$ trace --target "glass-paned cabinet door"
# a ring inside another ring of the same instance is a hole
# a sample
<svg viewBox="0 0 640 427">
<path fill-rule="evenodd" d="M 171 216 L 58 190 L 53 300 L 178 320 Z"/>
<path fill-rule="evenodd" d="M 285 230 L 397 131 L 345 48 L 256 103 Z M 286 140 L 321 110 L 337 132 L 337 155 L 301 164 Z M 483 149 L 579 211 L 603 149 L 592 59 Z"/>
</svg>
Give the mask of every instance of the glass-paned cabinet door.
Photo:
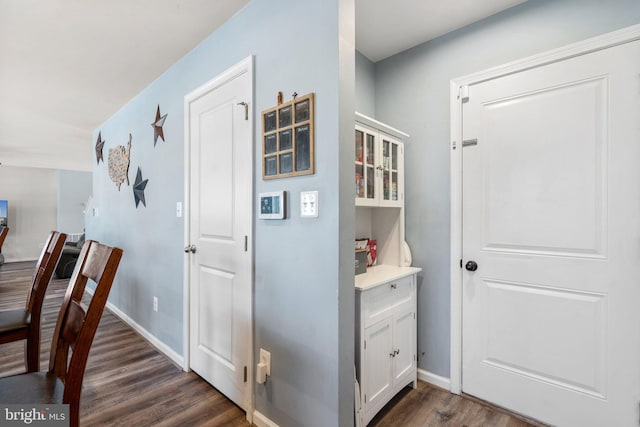
<svg viewBox="0 0 640 427">
<path fill-rule="evenodd" d="M 366 129 L 360 128 L 355 129 L 355 173 L 356 199 L 365 204 L 370 201 L 374 204 L 376 197 L 376 160 L 377 160 L 375 143 L 376 137 L 373 133 L 369 133 Z"/>
<path fill-rule="evenodd" d="M 401 172 L 400 167 L 401 163 L 400 158 L 401 152 L 400 143 L 382 135 L 382 162 L 381 166 L 382 174 L 382 193 L 381 198 L 383 202 L 390 202 L 392 203 L 400 201 L 400 184 L 399 180 L 401 176 Z"/>
</svg>

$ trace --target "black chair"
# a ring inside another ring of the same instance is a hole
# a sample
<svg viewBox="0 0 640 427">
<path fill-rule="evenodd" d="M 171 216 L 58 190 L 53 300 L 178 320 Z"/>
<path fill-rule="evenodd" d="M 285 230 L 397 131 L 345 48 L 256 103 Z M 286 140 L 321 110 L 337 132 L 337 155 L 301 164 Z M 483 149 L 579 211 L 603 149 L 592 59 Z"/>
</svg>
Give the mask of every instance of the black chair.
<svg viewBox="0 0 640 427">
<path fill-rule="evenodd" d="M 83 233 L 77 242 L 69 242 L 65 243 L 60 260 L 56 269 L 56 277 L 62 279 L 70 278 L 73 272 L 75 265 L 85 242 L 85 236 Z"/>
</svg>

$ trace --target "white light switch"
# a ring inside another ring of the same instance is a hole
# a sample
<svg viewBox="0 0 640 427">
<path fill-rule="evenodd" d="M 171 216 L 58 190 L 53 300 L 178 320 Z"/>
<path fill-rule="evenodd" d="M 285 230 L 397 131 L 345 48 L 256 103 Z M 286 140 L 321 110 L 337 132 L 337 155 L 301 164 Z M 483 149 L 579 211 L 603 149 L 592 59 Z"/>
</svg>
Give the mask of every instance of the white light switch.
<svg viewBox="0 0 640 427">
<path fill-rule="evenodd" d="M 316 218 L 319 216 L 318 209 L 318 191 L 305 191 L 300 193 L 300 210 L 302 218 Z"/>
<path fill-rule="evenodd" d="M 177 218 L 181 218 L 183 214 L 182 207 L 182 202 L 177 202 L 176 205 L 176 216 Z"/>
</svg>

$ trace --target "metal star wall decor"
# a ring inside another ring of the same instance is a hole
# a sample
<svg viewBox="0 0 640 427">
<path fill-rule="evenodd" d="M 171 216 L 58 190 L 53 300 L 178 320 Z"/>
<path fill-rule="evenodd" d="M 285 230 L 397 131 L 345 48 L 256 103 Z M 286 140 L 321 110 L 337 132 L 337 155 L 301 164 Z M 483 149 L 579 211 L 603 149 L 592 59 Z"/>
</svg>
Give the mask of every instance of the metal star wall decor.
<svg viewBox="0 0 640 427">
<path fill-rule="evenodd" d="M 133 186 L 133 190 L 136 209 L 141 201 L 146 208 L 146 203 L 145 198 L 144 191 L 147 185 L 148 179 L 142 180 L 142 176 L 140 167 L 138 167 L 136 178 Z"/>
<path fill-rule="evenodd" d="M 158 104 L 155 120 L 151 125 L 154 129 L 154 146 L 155 148 L 158 137 L 165 141 L 163 131 L 163 126 L 167 116 L 167 114 L 161 116 L 160 111 L 159 105 Z"/>
<path fill-rule="evenodd" d="M 98 165 L 102 159 L 103 164 L 104 163 L 103 154 L 103 149 L 105 142 L 106 141 L 102 141 L 101 136 L 101 132 L 99 132 L 99 134 L 98 138 L 96 142 L 95 149 L 97 161 Z"/>
</svg>

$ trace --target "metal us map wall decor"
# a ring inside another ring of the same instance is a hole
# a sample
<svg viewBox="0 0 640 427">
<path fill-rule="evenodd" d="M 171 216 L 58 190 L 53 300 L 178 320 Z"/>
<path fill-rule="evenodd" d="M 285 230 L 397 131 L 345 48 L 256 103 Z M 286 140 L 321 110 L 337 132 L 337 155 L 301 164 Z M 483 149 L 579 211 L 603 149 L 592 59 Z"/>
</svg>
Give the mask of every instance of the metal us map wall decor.
<svg viewBox="0 0 640 427">
<path fill-rule="evenodd" d="M 262 160 L 263 176 L 265 180 L 311 174 L 314 174 L 314 92 L 300 97 L 294 93 L 293 99 L 285 103 L 280 103 L 276 106 L 262 112 L 262 143 L 263 153 Z"/>
</svg>

